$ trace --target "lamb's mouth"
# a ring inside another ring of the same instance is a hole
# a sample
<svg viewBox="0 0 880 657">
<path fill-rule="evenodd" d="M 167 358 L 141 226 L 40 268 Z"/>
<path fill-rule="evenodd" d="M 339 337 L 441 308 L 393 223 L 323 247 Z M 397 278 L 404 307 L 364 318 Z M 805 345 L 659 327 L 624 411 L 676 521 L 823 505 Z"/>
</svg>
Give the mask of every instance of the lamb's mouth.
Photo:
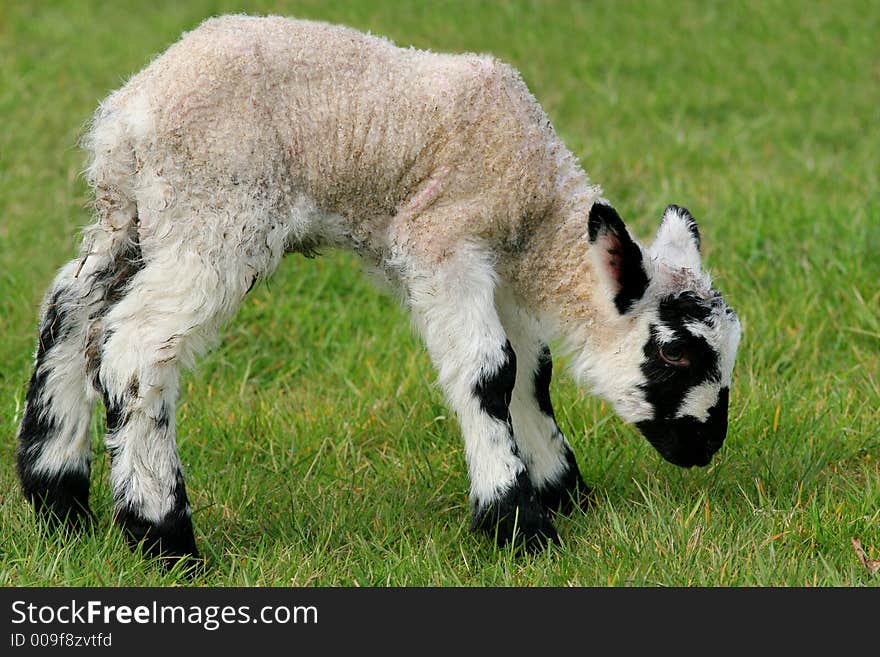
<svg viewBox="0 0 880 657">
<path fill-rule="evenodd" d="M 710 463 L 713 455 L 720 449 L 726 437 L 729 388 L 723 387 L 720 392 L 718 400 L 708 413 L 708 418 L 702 422 L 692 417 L 687 416 L 675 418 L 642 421 L 635 424 L 665 460 L 681 467 L 689 468 L 694 466 L 703 467 Z"/>
</svg>

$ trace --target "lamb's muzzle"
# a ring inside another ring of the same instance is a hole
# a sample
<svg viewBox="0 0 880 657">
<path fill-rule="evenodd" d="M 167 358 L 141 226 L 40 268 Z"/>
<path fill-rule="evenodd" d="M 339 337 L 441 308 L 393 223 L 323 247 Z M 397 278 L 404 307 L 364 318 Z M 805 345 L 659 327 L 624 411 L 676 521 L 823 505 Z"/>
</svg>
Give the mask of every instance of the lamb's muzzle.
<svg viewBox="0 0 880 657">
<path fill-rule="evenodd" d="M 708 410 L 708 418 L 701 422 L 692 417 L 682 417 L 664 420 L 649 420 L 638 422 L 637 426 L 648 440 L 667 461 L 681 467 L 706 466 L 711 462 L 712 457 L 721 447 L 727 435 L 729 388 L 721 388 L 716 404 Z"/>
</svg>

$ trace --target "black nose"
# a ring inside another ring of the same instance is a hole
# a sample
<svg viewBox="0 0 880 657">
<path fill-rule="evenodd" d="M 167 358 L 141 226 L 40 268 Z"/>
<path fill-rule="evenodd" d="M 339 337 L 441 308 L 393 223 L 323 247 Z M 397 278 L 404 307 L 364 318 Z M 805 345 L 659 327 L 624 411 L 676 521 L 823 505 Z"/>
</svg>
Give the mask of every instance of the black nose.
<svg viewBox="0 0 880 657">
<path fill-rule="evenodd" d="M 659 451 L 665 460 L 678 466 L 686 468 L 696 467 L 705 467 L 710 463 L 714 452 L 707 449 L 698 450 L 675 450 Z"/>
<path fill-rule="evenodd" d="M 723 443 L 727 432 L 727 416 L 729 392 L 727 388 L 721 388 L 716 404 L 709 410 L 707 421 L 701 423 L 695 418 L 687 416 L 683 417 L 639 422 L 637 426 L 664 459 L 681 467 L 689 468 L 694 466 L 703 467 L 710 463 L 713 455 L 719 450 Z"/>
</svg>

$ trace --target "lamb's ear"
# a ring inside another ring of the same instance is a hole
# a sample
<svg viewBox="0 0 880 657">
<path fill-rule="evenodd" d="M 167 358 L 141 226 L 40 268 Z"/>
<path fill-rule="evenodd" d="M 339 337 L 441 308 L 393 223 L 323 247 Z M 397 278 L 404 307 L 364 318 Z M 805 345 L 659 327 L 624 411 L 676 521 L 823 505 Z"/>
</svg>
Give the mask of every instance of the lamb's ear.
<svg viewBox="0 0 880 657">
<path fill-rule="evenodd" d="M 626 314 L 644 294 L 648 286 L 649 280 L 644 267 L 642 250 L 629 234 L 622 220 L 614 208 L 603 201 L 596 201 L 590 210 L 588 226 L 591 258 L 600 283 L 606 290 L 620 314 Z"/>
<path fill-rule="evenodd" d="M 686 268 L 695 271 L 701 271 L 700 236 L 696 222 L 688 210 L 676 205 L 669 205 L 664 212 L 656 238 L 650 248 L 651 255 L 673 266 Z"/>
</svg>

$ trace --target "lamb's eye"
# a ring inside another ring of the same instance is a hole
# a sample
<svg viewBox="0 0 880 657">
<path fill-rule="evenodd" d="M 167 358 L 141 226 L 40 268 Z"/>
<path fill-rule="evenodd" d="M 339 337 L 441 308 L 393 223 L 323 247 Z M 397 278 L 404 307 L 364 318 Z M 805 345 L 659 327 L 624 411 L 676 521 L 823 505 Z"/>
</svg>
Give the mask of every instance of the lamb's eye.
<svg viewBox="0 0 880 657">
<path fill-rule="evenodd" d="M 659 354 L 662 360 L 669 364 L 676 366 L 683 367 L 690 364 L 684 349 L 678 344 L 668 344 L 660 348 Z"/>
</svg>

